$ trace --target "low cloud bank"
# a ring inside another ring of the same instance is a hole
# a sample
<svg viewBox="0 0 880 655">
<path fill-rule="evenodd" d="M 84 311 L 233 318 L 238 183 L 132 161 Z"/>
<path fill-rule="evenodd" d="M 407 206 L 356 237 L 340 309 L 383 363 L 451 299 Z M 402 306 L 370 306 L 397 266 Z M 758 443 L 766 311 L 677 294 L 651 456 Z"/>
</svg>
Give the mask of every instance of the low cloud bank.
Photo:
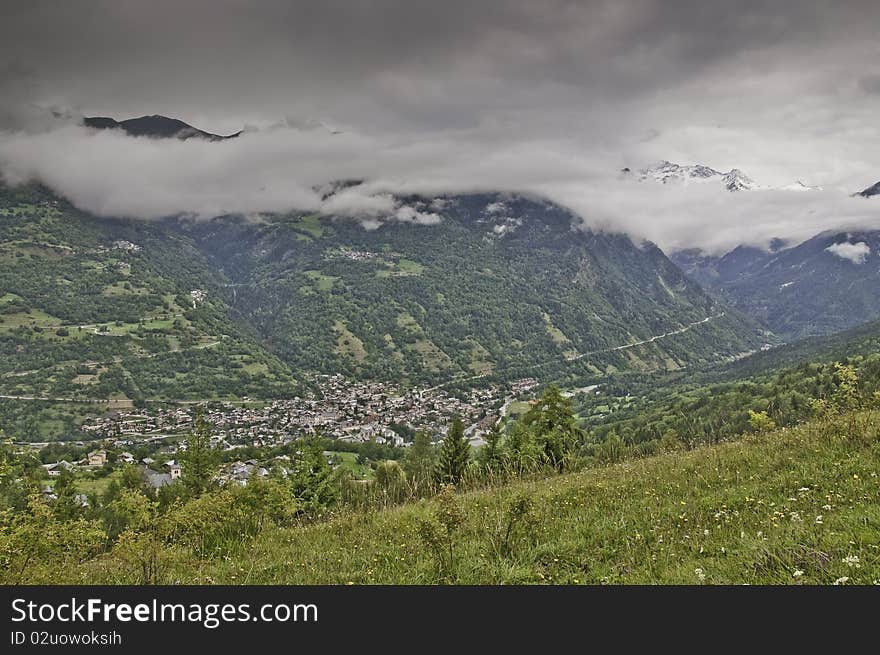
<svg viewBox="0 0 880 655">
<path fill-rule="evenodd" d="M 95 131 L 71 123 L 38 132 L 0 131 L 0 173 L 10 185 L 35 180 L 45 183 L 83 209 L 102 216 L 124 216 L 149 220 L 180 213 L 205 218 L 228 213 L 250 214 L 302 210 L 356 218 L 369 230 L 388 222 L 434 224 L 442 220 L 442 209 L 410 206 L 398 200 L 404 194 L 437 195 L 485 191 L 515 192 L 541 195 L 572 210 L 587 228 L 626 232 L 636 239 L 649 239 L 668 251 L 695 246 L 718 253 L 741 243 L 763 246 L 775 237 L 797 242 L 826 229 L 880 229 L 880 202 L 850 196 L 855 189 L 834 188 L 804 192 L 765 190 L 730 193 L 717 184 L 683 186 L 625 179 L 619 174 L 620 154 L 563 141 L 537 138 L 518 141 L 475 139 L 468 133 L 446 132 L 414 140 L 374 138 L 351 131 L 334 131 L 286 126 L 250 130 L 240 138 L 219 143 L 133 138 L 111 131 Z M 366 182 L 327 194 L 328 183 L 354 179 Z"/>
</svg>

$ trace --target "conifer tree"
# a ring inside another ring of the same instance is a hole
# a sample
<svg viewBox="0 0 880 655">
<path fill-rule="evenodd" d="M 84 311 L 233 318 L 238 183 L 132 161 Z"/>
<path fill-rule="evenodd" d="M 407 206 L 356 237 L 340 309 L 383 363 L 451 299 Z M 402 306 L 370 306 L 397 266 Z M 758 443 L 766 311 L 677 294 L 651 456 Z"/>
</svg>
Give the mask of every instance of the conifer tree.
<svg viewBox="0 0 880 655">
<path fill-rule="evenodd" d="M 186 441 L 187 448 L 181 456 L 183 482 L 193 496 L 198 497 L 209 487 L 216 470 L 218 460 L 217 453 L 212 447 L 210 443 L 211 432 L 209 423 L 205 420 L 203 415 L 200 411 L 195 418 L 195 428 Z"/>
<path fill-rule="evenodd" d="M 486 444 L 479 450 L 479 462 L 485 470 L 490 471 L 499 472 L 503 463 L 503 458 L 501 446 L 502 434 L 499 424 L 495 424 L 490 429 L 485 437 Z"/>
<path fill-rule="evenodd" d="M 458 484 L 466 471 L 470 455 L 470 445 L 464 434 L 464 429 L 461 419 L 456 416 L 441 447 L 435 471 L 435 478 L 438 483 L 445 484 Z"/>
<path fill-rule="evenodd" d="M 523 423 L 534 435 L 543 452 L 544 460 L 561 470 L 564 464 L 565 459 L 583 435 L 577 424 L 571 400 L 563 396 L 559 388 L 553 385 L 548 387 L 540 399 L 523 417 Z"/>
<path fill-rule="evenodd" d="M 409 478 L 417 488 L 421 488 L 431 480 L 435 466 L 435 456 L 434 447 L 428 433 L 420 430 L 416 435 L 412 444 L 407 450 L 403 466 Z"/>
</svg>

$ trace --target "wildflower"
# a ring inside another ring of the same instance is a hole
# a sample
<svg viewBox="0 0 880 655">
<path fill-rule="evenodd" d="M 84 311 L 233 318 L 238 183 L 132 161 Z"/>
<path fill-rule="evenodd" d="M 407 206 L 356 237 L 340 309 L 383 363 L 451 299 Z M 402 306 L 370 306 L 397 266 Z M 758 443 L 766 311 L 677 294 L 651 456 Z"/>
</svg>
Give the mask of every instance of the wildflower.
<svg viewBox="0 0 880 655">
<path fill-rule="evenodd" d="M 795 511 L 794 512 L 790 512 L 789 516 L 792 521 L 800 522 L 802 520 L 800 515 L 799 512 Z"/>
<path fill-rule="evenodd" d="M 708 529 L 704 529 L 703 534 L 708 536 L 710 533 L 710 531 Z"/>
<path fill-rule="evenodd" d="M 793 572 L 793 577 L 797 578 L 803 576 L 805 571 L 798 569 Z"/>
<path fill-rule="evenodd" d="M 851 555 L 843 558 L 843 562 L 847 564 L 850 568 L 860 568 L 860 560 L 858 556 Z"/>
<path fill-rule="evenodd" d="M 702 568 L 695 568 L 694 572 L 700 582 L 704 582 L 706 580 L 706 576 Z"/>
<path fill-rule="evenodd" d="M 817 515 L 815 519 L 815 524 L 821 525 L 822 523 L 823 525 L 823 515 Z"/>
<path fill-rule="evenodd" d="M 833 508 L 832 507 L 830 504 L 827 504 L 822 506 L 822 509 L 829 511 Z"/>
<path fill-rule="evenodd" d="M 849 580 L 850 578 L 846 576 L 837 579 L 833 584 L 836 585 L 842 585 L 846 584 Z"/>
</svg>

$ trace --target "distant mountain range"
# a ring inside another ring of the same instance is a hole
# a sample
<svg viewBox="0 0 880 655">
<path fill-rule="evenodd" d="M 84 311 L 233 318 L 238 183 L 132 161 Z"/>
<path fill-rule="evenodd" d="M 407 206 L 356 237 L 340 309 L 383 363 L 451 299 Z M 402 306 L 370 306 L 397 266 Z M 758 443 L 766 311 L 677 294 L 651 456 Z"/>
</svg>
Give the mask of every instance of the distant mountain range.
<svg viewBox="0 0 880 655">
<path fill-rule="evenodd" d="M 657 164 L 634 172 L 629 168 L 622 169 L 623 175 L 641 181 L 651 181 L 666 184 L 672 183 L 685 185 L 699 183 L 722 184 L 728 191 L 767 190 L 807 191 L 819 189 L 798 181 L 792 184 L 776 187 L 758 184 L 754 180 L 739 169 L 734 168 L 726 172 L 722 172 L 701 164 L 689 165 L 682 165 L 668 161 L 664 161 Z"/>
<path fill-rule="evenodd" d="M 880 317 L 880 231 L 841 232 L 829 230 L 793 247 L 785 248 L 777 239 L 768 250 L 742 245 L 719 257 L 711 256 L 694 249 L 672 253 L 671 258 L 690 277 L 705 287 L 716 291 L 744 312 L 787 340 L 836 332 Z"/>
<path fill-rule="evenodd" d="M 211 141 L 220 141 L 238 137 L 242 132 L 224 136 L 210 133 L 194 127 L 180 120 L 159 115 L 152 115 L 120 121 L 107 117 L 84 117 L 83 122 L 85 126 L 97 129 L 121 129 L 128 135 L 137 137 L 144 136 L 152 138 L 176 138 L 182 140 L 194 138 L 205 139 Z"/>
<path fill-rule="evenodd" d="M 843 232 L 829 230 L 793 247 L 776 238 L 765 249 L 742 245 L 721 256 L 708 254 L 698 249 L 687 249 L 671 253 L 670 258 L 692 279 L 704 287 L 719 293 L 728 301 L 778 335 L 789 340 L 810 336 L 828 334 L 880 318 L 880 231 Z M 685 165 L 664 161 L 659 164 L 633 172 L 630 168 L 623 169 L 623 175 L 639 182 L 655 182 L 665 184 L 719 184 L 731 192 L 766 190 L 804 191 L 822 190 L 799 182 L 781 187 L 761 186 L 737 168 L 722 172 L 701 164 Z M 854 195 L 868 198 L 880 195 L 880 182 Z"/>
</svg>

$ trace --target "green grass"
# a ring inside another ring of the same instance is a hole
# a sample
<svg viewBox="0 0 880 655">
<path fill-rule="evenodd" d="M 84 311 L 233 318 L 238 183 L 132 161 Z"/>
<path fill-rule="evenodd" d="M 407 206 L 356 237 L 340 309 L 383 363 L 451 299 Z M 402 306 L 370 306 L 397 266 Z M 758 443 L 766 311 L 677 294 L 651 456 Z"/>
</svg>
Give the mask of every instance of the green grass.
<svg viewBox="0 0 880 655">
<path fill-rule="evenodd" d="M 104 477 L 100 477 L 96 478 L 89 474 L 79 477 L 75 481 L 75 486 L 78 492 L 88 495 L 95 494 L 101 495 L 105 492 L 114 479 L 118 480 L 121 476 L 121 471 L 117 470 Z"/>
<path fill-rule="evenodd" d="M 382 278 L 408 276 L 418 276 L 423 272 L 424 266 L 417 262 L 404 258 L 402 258 L 395 262 L 387 261 L 382 263 L 388 268 L 377 271 L 376 276 Z"/>
<path fill-rule="evenodd" d="M 356 362 L 361 362 L 365 361 L 367 354 L 362 340 L 352 333 L 342 321 L 335 320 L 333 328 L 337 335 L 337 344 L 334 352 L 339 355 L 353 358 Z"/>
<path fill-rule="evenodd" d="M 508 415 L 513 416 L 519 416 L 524 414 L 530 410 L 532 406 L 531 402 L 524 401 L 517 401 L 512 403 L 511 403 L 508 409 Z"/>
<path fill-rule="evenodd" d="M 332 290 L 334 283 L 341 278 L 338 277 L 325 275 L 325 274 L 317 270 L 307 270 L 303 274 L 312 281 L 318 291 L 328 291 Z"/>
<path fill-rule="evenodd" d="M 452 559 L 440 565 L 420 537 L 420 523 L 438 517 L 438 501 L 430 500 L 386 510 L 345 515 L 321 524 L 267 529 L 232 557 L 200 558 L 177 551 L 169 561 L 168 579 L 189 583 L 256 584 L 437 583 L 482 584 L 520 583 L 559 584 L 835 584 L 871 584 L 880 578 L 880 413 L 860 415 L 858 421 L 820 422 L 687 452 L 674 453 L 458 495 L 455 500 L 464 518 L 452 537 Z M 136 574 L 109 557 L 88 565 L 73 578 L 105 582 L 127 582 Z M 511 505 L 526 496 L 532 508 L 513 527 L 504 545 Z"/>
<path fill-rule="evenodd" d="M 0 329 L 6 328 L 10 329 L 23 326 L 52 327 L 56 327 L 61 324 L 60 320 L 38 309 L 33 309 L 28 313 L 0 314 Z"/>
<path fill-rule="evenodd" d="M 297 230 L 305 232 L 310 236 L 316 239 L 320 238 L 324 233 L 324 227 L 318 214 L 315 214 L 306 216 L 291 225 Z"/>
<path fill-rule="evenodd" d="M 553 325 L 551 317 L 545 311 L 542 315 L 545 323 L 547 333 L 556 345 L 562 345 L 569 344 L 570 340 L 563 332 Z"/>
<path fill-rule="evenodd" d="M 331 451 L 339 460 L 339 466 L 352 472 L 358 479 L 365 479 L 371 477 L 372 473 L 371 469 L 362 465 L 357 462 L 358 453 L 342 451 Z"/>
</svg>

